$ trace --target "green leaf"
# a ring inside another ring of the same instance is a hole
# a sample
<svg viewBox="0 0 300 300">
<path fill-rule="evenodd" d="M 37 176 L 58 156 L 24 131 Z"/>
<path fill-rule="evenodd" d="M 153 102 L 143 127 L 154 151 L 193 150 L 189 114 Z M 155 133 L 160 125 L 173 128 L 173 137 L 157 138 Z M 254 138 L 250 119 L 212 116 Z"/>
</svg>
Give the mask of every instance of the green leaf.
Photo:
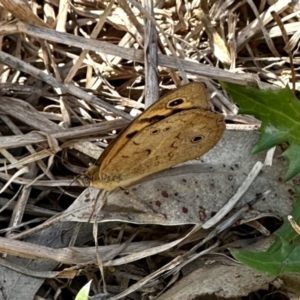
<svg viewBox="0 0 300 300">
<path fill-rule="evenodd" d="M 231 252 L 234 258 L 238 260 L 244 264 L 256 270 L 264 273 L 268 275 L 275 276 L 286 274 L 296 273 L 300 273 L 300 246 L 295 246 L 288 243 L 283 239 L 281 239 L 281 243 L 279 248 L 277 251 L 273 252 L 268 251 L 264 252 L 256 252 L 258 253 L 242 250 L 232 250 Z"/>
<path fill-rule="evenodd" d="M 288 165 L 288 169 L 284 177 L 285 182 L 286 181 L 289 180 L 299 173 L 300 171 L 300 145 L 291 144 L 288 148 L 282 155 L 284 157 L 288 160 L 289 164 Z"/>
<path fill-rule="evenodd" d="M 300 247 L 294 247 L 290 245 L 284 240 L 281 241 L 281 246 L 278 251 L 271 253 L 269 251 L 265 252 L 254 252 L 242 250 L 232 250 L 231 253 L 234 257 L 245 265 L 264 273 L 274 276 L 281 274 L 288 273 L 296 273 L 300 272 L 300 256 L 295 255 L 294 251 L 300 255 Z"/>
<path fill-rule="evenodd" d="M 242 86 L 230 83 L 222 83 L 222 86 L 232 98 L 240 107 L 240 113 L 253 115 L 262 121 L 260 138 L 253 148 L 251 153 L 256 153 L 260 151 L 268 149 L 280 143 L 287 142 L 289 145 L 288 149 L 282 154 L 288 160 L 288 169 L 285 175 L 284 179 L 289 180 L 300 172 L 300 103 L 289 88 L 278 90 L 261 90 L 247 86 Z"/>
<path fill-rule="evenodd" d="M 283 225 L 274 233 L 277 237 L 284 239 L 289 242 L 291 242 L 298 238 L 299 236 L 292 227 L 289 222 L 287 218 L 284 221 Z M 300 188 L 296 188 L 295 191 L 296 191 L 297 199 L 296 203 L 294 204 L 293 209 L 292 215 L 294 220 L 299 224 L 300 224 Z"/>
<path fill-rule="evenodd" d="M 276 240 L 266 252 L 254 252 L 242 250 L 230 250 L 235 259 L 252 268 L 273 276 L 292 273 L 300 273 L 300 237 L 291 226 L 287 219 L 286 219 L 281 227 L 275 232 Z M 294 220 L 300 225 L 300 187 L 296 191 L 298 197 L 292 213 Z"/>
<path fill-rule="evenodd" d="M 88 300 L 90 288 L 92 280 L 91 279 L 88 283 L 81 288 L 76 297 L 75 300 Z"/>
</svg>

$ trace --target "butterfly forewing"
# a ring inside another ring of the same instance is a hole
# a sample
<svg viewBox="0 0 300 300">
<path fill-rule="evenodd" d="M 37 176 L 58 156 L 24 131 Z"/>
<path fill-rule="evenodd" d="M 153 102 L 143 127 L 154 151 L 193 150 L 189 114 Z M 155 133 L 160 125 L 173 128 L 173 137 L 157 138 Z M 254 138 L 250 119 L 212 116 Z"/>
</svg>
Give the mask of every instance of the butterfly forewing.
<svg viewBox="0 0 300 300">
<path fill-rule="evenodd" d="M 194 108 L 205 109 L 203 110 L 209 109 L 209 103 L 206 89 L 202 83 L 194 82 L 183 86 L 166 94 L 148 108 L 127 126 L 109 146 L 104 151 L 95 164 L 100 166 L 100 169 L 107 167 L 115 156 L 118 156 L 119 152 L 135 134 L 147 127 L 160 121 L 176 113 L 181 110 L 193 109 Z"/>
</svg>

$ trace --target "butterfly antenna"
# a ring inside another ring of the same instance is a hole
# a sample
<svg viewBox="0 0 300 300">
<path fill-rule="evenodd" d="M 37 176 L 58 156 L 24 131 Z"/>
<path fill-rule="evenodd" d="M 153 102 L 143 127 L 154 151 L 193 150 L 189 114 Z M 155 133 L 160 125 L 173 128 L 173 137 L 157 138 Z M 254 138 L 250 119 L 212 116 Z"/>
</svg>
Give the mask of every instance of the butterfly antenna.
<svg viewBox="0 0 300 300">
<path fill-rule="evenodd" d="M 77 175 L 74 179 L 70 184 L 70 185 L 65 188 L 62 193 L 61 193 L 56 201 L 59 202 L 60 198 L 65 194 L 66 194 L 67 191 L 70 186 L 76 181 L 79 176 L 80 178 L 80 175 Z"/>
</svg>

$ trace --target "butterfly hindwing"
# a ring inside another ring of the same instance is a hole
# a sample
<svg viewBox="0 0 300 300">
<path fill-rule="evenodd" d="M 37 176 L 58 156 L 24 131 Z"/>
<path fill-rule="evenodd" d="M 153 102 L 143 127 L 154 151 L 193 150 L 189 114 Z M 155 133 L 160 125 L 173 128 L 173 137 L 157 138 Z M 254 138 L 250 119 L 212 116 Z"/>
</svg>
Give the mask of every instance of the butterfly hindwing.
<svg viewBox="0 0 300 300">
<path fill-rule="evenodd" d="M 218 142 L 224 131 L 225 127 L 223 116 L 212 112 L 199 109 L 194 109 L 190 110 L 185 110 L 162 120 L 143 129 L 131 138 L 118 153 L 118 156 L 112 158 L 109 165 L 101 169 L 100 177 L 115 179 L 122 186 L 126 186 L 144 177 L 154 173 L 171 167 L 189 160 L 199 157 L 208 151 Z"/>
</svg>

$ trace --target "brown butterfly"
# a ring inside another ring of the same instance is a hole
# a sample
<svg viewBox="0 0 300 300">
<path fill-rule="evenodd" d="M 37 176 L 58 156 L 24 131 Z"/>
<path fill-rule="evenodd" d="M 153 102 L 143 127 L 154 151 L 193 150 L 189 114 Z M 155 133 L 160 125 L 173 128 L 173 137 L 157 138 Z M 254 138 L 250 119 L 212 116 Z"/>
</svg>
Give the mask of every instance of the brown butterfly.
<svg viewBox="0 0 300 300">
<path fill-rule="evenodd" d="M 109 191 L 119 187 L 127 187 L 147 176 L 157 172 L 198 157 L 213 148 L 220 139 L 225 129 L 224 115 L 210 111 L 206 88 L 202 83 L 195 82 L 184 85 L 162 97 L 131 122 L 103 152 L 94 165 L 88 168 L 79 181 L 86 186 L 90 186 Z"/>
</svg>

